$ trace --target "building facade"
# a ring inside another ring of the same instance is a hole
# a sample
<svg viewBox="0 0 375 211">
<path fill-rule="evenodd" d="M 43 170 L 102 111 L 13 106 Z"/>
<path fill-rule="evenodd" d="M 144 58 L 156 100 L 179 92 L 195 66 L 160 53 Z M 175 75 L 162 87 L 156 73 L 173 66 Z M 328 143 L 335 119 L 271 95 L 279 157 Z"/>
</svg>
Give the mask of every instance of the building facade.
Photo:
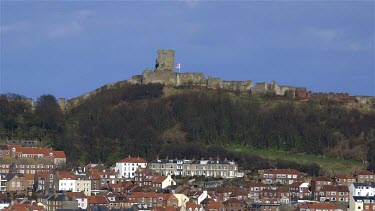
<svg viewBox="0 0 375 211">
<path fill-rule="evenodd" d="M 158 159 L 153 161 L 149 164 L 149 168 L 157 173 L 164 175 L 171 175 L 187 177 L 192 176 L 214 177 L 229 178 L 233 178 L 237 177 L 238 173 L 238 165 L 233 161 L 223 160 L 225 161 L 215 160 L 183 160 L 173 159 L 175 160 L 162 159 L 160 160 Z"/>
</svg>

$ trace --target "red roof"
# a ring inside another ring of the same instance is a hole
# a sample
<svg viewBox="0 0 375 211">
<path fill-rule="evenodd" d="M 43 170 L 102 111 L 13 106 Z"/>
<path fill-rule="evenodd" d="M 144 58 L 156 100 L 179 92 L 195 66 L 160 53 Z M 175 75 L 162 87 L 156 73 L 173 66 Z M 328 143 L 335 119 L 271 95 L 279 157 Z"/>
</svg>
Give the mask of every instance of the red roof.
<svg viewBox="0 0 375 211">
<path fill-rule="evenodd" d="M 66 158 L 65 152 L 63 151 L 53 151 L 53 157 L 56 158 Z"/>
<path fill-rule="evenodd" d="M 75 198 L 86 198 L 86 195 L 82 192 L 66 192 L 65 194 L 70 197 Z"/>
<path fill-rule="evenodd" d="M 37 172 L 38 177 L 41 178 L 48 178 L 49 176 L 49 172 Z"/>
<path fill-rule="evenodd" d="M 291 184 L 290 187 L 298 187 L 303 183 L 301 182 L 295 182 Z"/>
<path fill-rule="evenodd" d="M 267 169 L 269 170 L 265 170 L 263 174 L 303 174 L 297 170 L 293 169 Z"/>
<path fill-rule="evenodd" d="M 104 196 L 89 196 L 87 197 L 88 199 L 88 204 L 107 204 L 109 203 L 107 198 Z"/>
<path fill-rule="evenodd" d="M 343 179 L 354 179 L 356 178 L 351 175 L 338 174 L 337 176 L 336 174 L 336 178 Z"/>
<path fill-rule="evenodd" d="M 59 180 L 61 180 L 65 178 L 65 179 L 69 179 L 74 180 L 76 179 L 76 176 L 72 173 L 68 171 L 60 171 L 58 172 L 59 178 Z"/>
<path fill-rule="evenodd" d="M 347 186 L 339 186 L 327 185 L 323 185 L 323 186 L 321 190 L 322 191 L 330 191 L 345 192 L 349 192 L 349 190 Z"/>
<path fill-rule="evenodd" d="M 327 203 L 309 203 L 307 204 L 303 204 L 299 205 L 299 208 L 301 208 L 308 209 L 306 208 L 313 209 L 340 209 L 340 207 L 336 205 Z"/>
<path fill-rule="evenodd" d="M 362 170 L 358 172 L 357 175 L 374 175 L 374 173 L 370 171 L 366 170 Z"/>
<path fill-rule="evenodd" d="M 142 158 L 138 157 L 127 157 L 117 162 L 118 163 L 147 163 L 147 161 Z"/>
</svg>

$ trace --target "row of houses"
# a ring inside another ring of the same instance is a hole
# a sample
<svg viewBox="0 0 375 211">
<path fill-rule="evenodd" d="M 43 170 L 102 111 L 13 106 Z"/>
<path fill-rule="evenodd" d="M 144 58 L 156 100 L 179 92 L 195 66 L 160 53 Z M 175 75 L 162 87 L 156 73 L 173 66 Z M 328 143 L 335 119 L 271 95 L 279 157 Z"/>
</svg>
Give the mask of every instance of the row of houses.
<svg viewBox="0 0 375 211">
<path fill-rule="evenodd" d="M 243 173 L 238 171 L 238 165 L 234 161 L 222 160 L 217 159 L 217 160 L 210 159 L 208 160 L 203 159 L 199 160 L 175 159 L 157 159 L 150 162 L 149 163 L 145 160 L 141 158 L 137 158 L 129 156 L 117 162 L 115 166 L 116 171 L 118 171 L 120 175 L 128 179 L 133 178 L 138 167 L 143 168 L 148 168 L 153 171 L 159 173 L 163 175 L 168 175 L 186 177 L 200 176 L 207 177 L 234 178 L 243 176 Z"/>
</svg>

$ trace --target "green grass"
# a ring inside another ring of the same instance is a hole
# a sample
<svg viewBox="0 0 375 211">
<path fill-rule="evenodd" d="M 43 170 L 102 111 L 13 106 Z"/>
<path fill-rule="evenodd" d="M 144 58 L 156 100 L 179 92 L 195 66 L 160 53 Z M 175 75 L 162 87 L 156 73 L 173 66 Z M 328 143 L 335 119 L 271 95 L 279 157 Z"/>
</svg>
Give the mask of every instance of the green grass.
<svg viewBox="0 0 375 211">
<path fill-rule="evenodd" d="M 367 164 L 364 164 L 361 162 L 353 160 L 348 160 L 326 157 L 321 155 L 309 154 L 297 154 L 291 153 L 284 151 L 272 149 L 258 149 L 249 147 L 237 146 L 231 146 L 229 149 L 238 152 L 242 152 L 254 154 L 272 160 L 279 160 L 277 159 L 285 160 L 302 164 L 306 164 L 317 163 L 322 169 L 326 171 L 327 174 L 352 174 L 356 171 L 367 168 Z"/>
</svg>

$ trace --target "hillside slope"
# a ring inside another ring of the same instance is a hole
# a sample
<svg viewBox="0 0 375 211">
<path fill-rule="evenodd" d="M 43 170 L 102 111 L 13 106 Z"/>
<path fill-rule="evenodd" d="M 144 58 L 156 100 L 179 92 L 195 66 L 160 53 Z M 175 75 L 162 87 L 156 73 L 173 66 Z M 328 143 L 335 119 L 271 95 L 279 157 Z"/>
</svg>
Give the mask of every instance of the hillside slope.
<svg viewBox="0 0 375 211">
<path fill-rule="evenodd" d="M 373 107 L 360 107 L 353 105 L 341 105 L 326 103 L 320 104 L 309 102 L 292 101 L 282 97 L 267 96 L 255 97 L 248 93 L 236 93 L 194 88 L 172 88 L 159 85 L 133 85 L 126 84 L 108 89 L 103 89 L 88 97 L 66 113 L 56 126 L 47 127 L 39 123 L 43 117 L 38 114 L 22 115 L 13 121 L 9 112 L 17 113 L 23 110 L 11 110 L 17 105 L 10 105 L 8 101 L 2 100 L 2 115 L 0 120 L 3 138 L 34 138 L 42 140 L 42 143 L 66 151 L 70 161 L 86 162 L 101 162 L 112 164 L 126 155 L 141 156 L 150 160 L 160 156 L 195 158 L 220 156 L 240 161 L 246 169 L 268 168 L 273 166 L 294 167 L 307 170 L 314 174 L 318 172 L 316 164 L 280 161 L 273 159 L 269 160 L 259 155 L 235 152 L 225 149 L 235 146 L 255 149 L 285 151 L 291 153 L 313 154 L 337 159 L 375 162 L 375 115 Z M 23 132 L 14 133 L 18 129 Z"/>
</svg>

